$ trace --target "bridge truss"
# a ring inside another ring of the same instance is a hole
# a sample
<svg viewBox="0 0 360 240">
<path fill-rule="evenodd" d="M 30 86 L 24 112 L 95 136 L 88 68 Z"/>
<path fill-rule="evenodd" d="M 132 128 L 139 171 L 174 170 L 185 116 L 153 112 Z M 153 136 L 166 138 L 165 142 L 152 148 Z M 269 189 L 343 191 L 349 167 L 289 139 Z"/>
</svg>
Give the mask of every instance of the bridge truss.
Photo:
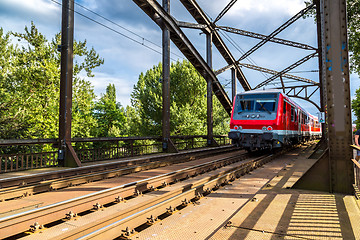
<svg viewBox="0 0 360 240">
<path fill-rule="evenodd" d="M 346 25 L 346 0 L 316 0 L 310 4 L 268 35 L 217 25 L 218 22 L 237 1 L 231 0 L 228 4 L 213 21 L 209 19 L 195 0 L 179 0 L 196 21 L 196 23 L 189 23 L 176 20 L 170 13 L 170 0 L 162 0 L 162 5 L 155 0 L 132 0 L 163 30 L 163 147 L 164 151 L 177 151 L 170 139 L 170 88 L 169 74 L 170 70 L 170 39 L 194 66 L 207 82 L 207 101 L 208 145 L 216 145 L 212 131 L 212 94 L 216 96 L 226 111 L 230 114 L 232 106 L 232 100 L 236 92 L 236 77 L 245 91 L 262 88 L 271 84 L 281 84 L 280 89 L 289 96 L 301 98 L 312 103 L 322 112 L 326 112 L 327 123 L 323 125 L 323 141 L 326 146 L 325 154 L 322 155 L 321 166 L 331 170 L 320 179 L 325 183 L 318 188 L 324 190 L 348 193 L 352 191 L 353 176 L 351 159 L 351 120 L 349 78 L 348 55 Z M 63 0 L 63 19 L 62 26 L 63 30 L 62 49 L 62 83 L 60 111 L 60 137 L 59 141 L 60 151 L 64 151 L 66 161 L 69 155 L 73 162 L 77 162 L 76 155 L 71 147 L 71 92 L 71 60 L 73 24 L 73 0 Z M 277 71 L 241 62 L 269 42 L 273 42 L 313 52 L 280 71 Z M 304 44 L 275 37 L 281 32 L 315 7 L 317 18 L 318 48 Z M 218 31 L 225 31 L 261 40 L 236 60 L 221 37 Z M 319 58 L 319 82 L 289 74 L 289 71 L 315 57 Z M 207 50 L 206 59 L 203 58 L 183 31 L 182 28 L 200 29 L 207 37 Z M 255 87 L 251 87 L 241 68 L 248 68 L 267 73 L 273 75 Z M 228 69 L 232 69 L 232 98 L 230 99 L 216 76 Z M 212 68 L 212 48 L 213 44 L 228 64 L 215 72 Z M 321 100 L 319 105 L 310 99 L 318 90 Z M 291 79 L 300 84 L 288 85 L 286 79 Z M 327 170 L 314 167 L 315 174 Z"/>
</svg>

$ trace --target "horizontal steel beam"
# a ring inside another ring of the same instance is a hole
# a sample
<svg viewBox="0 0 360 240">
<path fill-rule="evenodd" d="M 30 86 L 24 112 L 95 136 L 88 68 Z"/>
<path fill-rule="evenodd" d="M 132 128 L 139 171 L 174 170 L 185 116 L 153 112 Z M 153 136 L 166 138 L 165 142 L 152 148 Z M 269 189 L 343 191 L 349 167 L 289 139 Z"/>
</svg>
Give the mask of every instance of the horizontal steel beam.
<svg viewBox="0 0 360 240">
<path fill-rule="evenodd" d="M 234 28 L 230 27 L 222 26 L 217 26 L 217 28 L 228 32 L 238 34 L 240 35 L 254 38 L 264 40 L 267 38 L 267 35 L 265 35 L 248 31 Z M 272 37 L 274 38 L 270 38 L 268 41 L 293 47 L 294 47 L 306 50 L 317 50 L 317 48 L 304 44 L 293 41 L 278 38 Z"/>
<path fill-rule="evenodd" d="M 257 66 L 249 64 L 239 63 L 240 66 L 255 70 L 271 74 L 275 75 L 280 73 L 279 72 L 274 70 L 269 69 Z M 280 76 L 285 77 L 291 79 L 292 79 L 303 82 L 314 84 L 318 84 L 318 83 L 312 80 L 305 78 L 285 73 Z"/>
<path fill-rule="evenodd" d="M 177 25 L 180 27 L 186 28 L 197 29 L 206 29 L 207 27 L 207 25 L 203 24 L 199 24 L 187 22 L 180 21 L 176 21 Z M 208 30 L 207 30 L 207 31 L 211 32 Z"/>
<path fill-rule="evenodd" d="M 281 76 L 287 72 L 291 70 L 304 63 L 312 58 L 316 56 L 317 52 L 315 52 L 301 59 L 283 70 L 279 72 L 273 76 L 261 83 L 257 85 L 254 89 L 257 89 L 263 86 L 264 86 L 277 78 Z"/>
<path fill-rule="evenodd" d="M 264 39 L 257 44 L 240 57 L 236 62 L 237 63 L 243 60 L 258 49 L 285 29 L 312 9 L 315 5 L 316 4 L 312 3 L 304 9 L 299 12 L 275 30 L 269 35 Z M 231 68 L 232 66 L 233 65 L 228 65 L 216 71 L 217 75 L 218 74 L 227 70 Z"/>
</svg>

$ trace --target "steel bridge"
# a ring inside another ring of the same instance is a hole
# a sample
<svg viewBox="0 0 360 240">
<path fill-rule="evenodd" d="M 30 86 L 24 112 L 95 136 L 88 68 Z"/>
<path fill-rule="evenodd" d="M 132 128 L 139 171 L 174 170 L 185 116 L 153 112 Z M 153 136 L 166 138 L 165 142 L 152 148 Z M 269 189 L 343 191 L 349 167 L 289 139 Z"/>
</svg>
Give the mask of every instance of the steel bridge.
<svg viewBox="0 0 360 240">
<path fill-rule="evenodd" d="M 237 91 L 235 81 L 239 82 L 244 91 L 266 87 L 278 80 L 280 84 L 279 88 L 289 96 L 302 99 L 314 104 L 319 111 L 326 113 L 326 121 L 323 125 L 323 137 L 317 149 L 322 152 L 317 162 L 304 176 L 298 183 L 299 187 L 341 193 L 352 193 L 354 180 L 351 145 L 352 141 L 349 66 L 346 13 L 346 0 L 315 0 L 268 35 L 265 35 L 231 27 L 218 25 L 219 21 L 237 1 L 231 0 L 212 22 L 195 0 L 180 0 L 185 9 L 190 13 L 195 22 L 184 22 L 177 20 L 170 12 L 170 0 L 162 0 L 162 4 L 155 0 L 132 0 L 144 13 L 162 29 L 163 66 L 163 105 L 162 134 L 161 138 L 153 137 L 161 141 L 161 147 L 164 152 L 177 152 L 179 147 L 175 141 L 176 137 L 170 135 L 170 40 L 175 45 L 205 79 L 207 83 L 207 135 L 197 137 L 206 140 L 207 146 L 217 146 L 219 142 L 219 136 L 213 136 L 213 121 L 212 100 L 214 94 L 230 116 L 232 108 L 232 101 Z M 73 66 L 74 0 L 62 0 L 62 7 L 61 76 L 59 122 L 59 139 L 26 141 L 0 140 L 0 145 L 43 144 L 55 144 L 58 148 L 57 159 L 53 161 L 60 165 L 71 166 L 81 166 L 80 155 L 73 148 L 72 142 L 101 141 L 116 142 L 123 141 L 128 143 L 126 147 L 127 151 L 135 151 L 131 142 L 140 139 L 71 139 L 72 78 Z M 289 46 L 311 52 L 308 55 L 280 71 L 273 70 L 262 67 L 243 63 L 245 59 L 269 42 Z M 316 13 L 318 46 L 310 46 L 306 44 L 279 38 L 276 36 L 306 14 L 314 9 Z M 236 58 L 231 52 L 218 32 L 223 31 L 261 40 L 241 56 Z M 309 79 L 289 74 L 291 70 L 317 56 L 319 65 L 319 82 Z M 198 29 L 206 35 L 206 58 L 205 60 L 182 29 L 184 28 Z M 242 71 L 243 67 L 271 74 L 269 78 L 255 86 L 251 86 L 251 82 Z M 228 96 L 223 87 L 219 82 L 217 75 L 231 69 L 232 83 L 231 96 Z M 213 45 L 224 59 L 227 65 L 214 71 L 212 61 Z M 320 94 L 320 104 L 310 98 L 316 94 Z M 319 183 L 315 186 L 311 183 L 316 175 Z M 289 85 L 285 79 L 293 80 L 298 83 Z"/>
</svg>

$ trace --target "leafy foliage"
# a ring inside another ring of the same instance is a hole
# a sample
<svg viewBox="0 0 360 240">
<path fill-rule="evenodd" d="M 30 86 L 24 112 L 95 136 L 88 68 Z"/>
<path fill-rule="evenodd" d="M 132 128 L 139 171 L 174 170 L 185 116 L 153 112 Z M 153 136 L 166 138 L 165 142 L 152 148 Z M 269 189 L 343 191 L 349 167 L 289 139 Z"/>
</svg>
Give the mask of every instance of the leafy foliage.
<svg viewBox="0 0 360 240">
<path fill-rule="evenodd" d="M 4 36 L 2 28 L 0 31 L 0 49 L 1 53 L 0 68 L 1 73 L 0 82 L 0 88 L 1 100 L 0 104 L 1 112 L 0 118 L 1 126 L 0 138 L 56 138 L 58 133 L 59 99 L 60 75 L 60 54 L 57 50 L 57 47 L 60 43 L 60 34 L 56 35 L 50 43 L 38 30 L 32 22 L 31 28 L 25 27 L 25 33 L 8 33 Z M 96 126 L 96 122 L 92 115 L 92 110 L 95 97 L 93 88 L 89 82 L 79 77 L 79 73 L 84 70 L 88 76 L 92 76 L 92 70 L 96 67 L 102 64 L 104 60 L 100 58 L 94 49 L 87 50 L 86 42 L 79 42 L 75 41 L 74 48 L 74 58 L 75 56 L 73 87 L 73 113 L 72 132 L 74 137 L 90 136 L 90 130 Z M 22 45 L 12 45 L 10 36 L 15 37 Z"/>
<path fill-rule="evenodd" d="M 171 135 L 199 135 L 206 134 L 207 127 L 206 118 L 206 86 L 205 81 L 192 65 L 189 61 L 172 63 L 170 70 L 170 77 L 171 81 L 170 86 L 171 96 L 170 119 Z M 129 124 L 129 134 L 148 136 L 155 135 L 161 135 L 162 117 L 162 84 L 161 80 L 162 72 L 162 65 L 159 64 L 145 73 L 141 73 L 137 82 L 131 95 L 132 108 L 127 108 L 127 113 L 130 123 L 134 120 L 138 127 L 134 125 Z M 221 106 L 218 100 L 214 97 L 214 134 L 226 134 L 228 127 L 226 123 L 228 117 L 225 111 Z M 139 118 L 134 117 L 138 114 Z"/>
<path fill-rule="evenodd" d="M 125 121 L 124 109 L 122 108 L 121 104 L 116 102 L 116 90 L 114 84 L 109 84 L 106 89 L 106 94 L 102 95 L 99 101 L 95 105 L 93 114 L 98 124 L 98 128 L 94 129 L 94 136 L 101 137 L 118 137 L 121 135 Z"/>
</svg>

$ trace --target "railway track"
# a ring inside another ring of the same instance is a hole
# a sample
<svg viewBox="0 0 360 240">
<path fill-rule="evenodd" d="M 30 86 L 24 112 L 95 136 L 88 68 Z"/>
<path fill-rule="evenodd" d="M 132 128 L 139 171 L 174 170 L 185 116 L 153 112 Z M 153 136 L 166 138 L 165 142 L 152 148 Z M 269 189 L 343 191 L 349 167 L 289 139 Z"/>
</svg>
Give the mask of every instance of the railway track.
<svg viewBox="0 0 360 240">
<path fill-rule="evenodd" d="M 77 168 L 57 171 L 3 179 L 0 179 L 0 202 L 3 201 L 21 197 L 26 197 L 33 194 L 65 188 L 71 186 L 78 185 L 101 180 L 146 170 L 167 166 L 173 164 L 189 161 L 196 159 L 203 158 L 210 155 L 220 154 L 226 151 L 236 150 L 232 147 L 227 146 L 221 148 L 191 151 L 186 153 L 174 154 L 152 157 L 128 160 L 119 161 L 111 163 L 99 164 Z"/>
<path fill-rule="evenodd" d="M 246 153 L 235 157 L 231 157 L 215 160 L 210 162 L 135 182 L 81 197 L 62 202 L 16 215 L 0 219 L 0 231 L 10 236 L 14 234 L 14 229 L 27 229 L 31 224 L 34 231 L 38 230 L 47 232 L 47 234 L 36 234 L 28 237 L 32 239 L 73 239 L 89 234 L 89 239 L 97 238 L 98 234 L 102 236 L 114 236 L 111 230 L 104 230 L 110 228 L 120 229 L 115 237 L 118 237 L 120 232 L 124 231 L 122 235 L 127 236 L 138 226 L 146 222 L 153 223 L 158 216 L 164 213 L 173 211 L 176 207 L 183 206 L 209 192 L 235 179 L 270 160 L 273 156 L 261 157 L 238 162 L 248 157 Z M 78 225 L 75 229 L 67 231 L 62 231 L 60 236 L 49 234 L 53 229 L 41 230 L 41 224 L 66 218 L 69 219 L 75 219 L 77 221 L 70 220 L 72 225 Z M 92 213 L 79 218 L 75 215 L 82 212 Z M 89 217 L 93 220 L 89 224 L 88 220 L 81 221 Z M 106 232 L 98 233 L 100 227 Z M 133 198 L 136 196 L 143 196 L 140 198 Z M 124 202 L 123 199 L 132 198 Z M 159 188 L 159 191 L 152 191 Z M 100 216 L 95 217 L 96 213 Z M 143 195 L 144 191 L 148 193 Z M 115 210 L 118 206 L 120 209 Z M 40 223 L 33 223 L 36 221 Z"/>
<path fill-rule="evenodd" d="M 35 230 L 41 227 L 34 222 L 40 222 L 42 225 L 66 218 L 71 218 L 76 215 L 72 213 L 79 213 L 93 209 L 100 208 L 104 205 L 116 201 L 120 201 L 124 198 L 136 195 L 141 195 L 143 191 L 151 190 L 159 187 L 164 186 L 168 183 L 176 181 L 183 178 L 187 178 L 193 175 L 197 175 L 220 167 L 240 160 L 246 158 L 247 154 L 242 154 L 240 155 L 218 159 L 210 162 L 165 174 L 135 182 L 130 183 L 117 187 L 96 192 L 95 193 L 42 207 L 28 211 L 1 218 L 0 219 L 0 229 L 1 235 L 5 237 L 20 233 L 30 228 Z"/>
</svg>

